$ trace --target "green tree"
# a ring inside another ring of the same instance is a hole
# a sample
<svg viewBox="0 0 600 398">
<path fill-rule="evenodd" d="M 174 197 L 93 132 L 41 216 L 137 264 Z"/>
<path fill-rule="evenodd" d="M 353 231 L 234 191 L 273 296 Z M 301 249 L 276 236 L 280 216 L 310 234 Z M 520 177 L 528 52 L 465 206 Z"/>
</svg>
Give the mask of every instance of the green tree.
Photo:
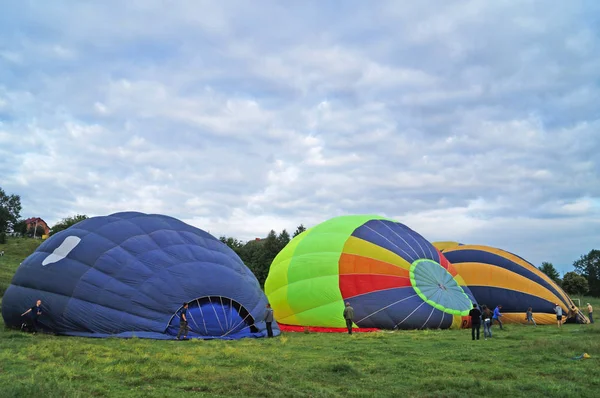
<svg viewBox="0 0 600 398">
<path fill-rule="evenodd" d="M 293 233 L 293 237 L 295 237 L 302 233 L 302 232 L 306 231 L 306 228 L 302 225 L 304 224 L 300 224 L 296 229 L 297 230 Z"/>
<path fill-rule="evenodd" d="M 563 282 L 562 286 L 565 291 L 569 294 L 574 295 L 585 295 L 588 291 L 588 283 L 587 279 L 583 276 L 575 272 L 571 271 L 566 273 L 563 278 Z"/>
<path fill-rule="evenodd" d="M 13 231 L 21 236 L 25 236 L 27 234 L 27 230 L 28 228 L 26 222 L 25 224 L 25 220 L 22 219 L 17 221 L 18 222 L 13 225 Z"/>
<path fill-rule="evenodd" d="M 269 232 L 266 238 L 252 240 L 245 243 L 237 239 L 230 237 L 222 236 L 218 239 L 227 245 L 236 252 L 247 267 L 251 270 L 258 280 L 261 286 L 264 286 L 271 265 L 274 259 L 277 255 L 290 241 L 289 233 L 284 229 L 278 235 L 273 229 Z"/>
<path fill-rule="evenodd" d="M 17 222 L 20 217 L 21 205 L 20 196 L 14 194 L 10 195 L 6 194 L 4 190 L 0 187 L 0 232 L 6 232 L 13 228 L 14 224 Z"/>
<path fill-rule="evenodd" d="M 288 232 L 284 229 L 277 237 L 278 247 L 277 253 L 283 249 L 290 241 L 290 237 Z"/>
<path fill-rule="evenodd" d="M 537 268 L 552 279 L 555 282 L 560 285 L 561 281 L 560 276 L 558 272 L 555 268 L 552 263 L 546 262 L 542 262 L 541 266 Z"/>
<path fill-rule="evenodd" d="M 52 227 L 50 231 L 50 235 L 53 235 L 66 229 L 88 218 L 86 215 L 79 215 L 79 214 L 74 216 L 65 218 L 60 221 Z"/>
<path fill-rule="evenodd" d="M 582 255 L 579 259 L 575 261 L 573 265 L 576 271 L 586 278 L 589 286 L 589 294 L 596 297 L 600 297 L 600 250 L 593 249 L 586 255 Z"/>
<path fill-rule="evenodd" d="M 265 240 L 251 240 L 244 245 L 240 250 L 238 254 L 246 266 L 251 270 L 258 280 L 261 286 L 263 286 L 268 274 L 268 268 L 270 264 L 265 267 L 264 263 L 265 259 L 264 248 Z"/>
<path fill-rule="evenodd" d="M 235 238 L 231 237 L 222 236 L 218 239 L 232 249 L 239 255 L 239 253 L 244 244 L 243 242 Z"/>
</svg>

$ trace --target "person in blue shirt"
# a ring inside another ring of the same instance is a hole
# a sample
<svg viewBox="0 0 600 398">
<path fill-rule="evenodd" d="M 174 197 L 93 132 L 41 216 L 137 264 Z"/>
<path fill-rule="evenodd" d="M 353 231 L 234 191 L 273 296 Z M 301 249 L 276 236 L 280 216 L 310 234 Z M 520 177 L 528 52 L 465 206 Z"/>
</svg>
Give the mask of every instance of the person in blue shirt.
<svg viewBox="0 0 600 398">
<path fill-rule="evenodd" d="M 492 325 L 494 320 L 496 320 L 498 323 L 500 327 L 500 329 L 503 329 L 503 325 L 501 319 L 499 319 L 503 316 L 500 312 L 502 308 L 502 305 L 498 305 L 494 310 L 492 318 Z"/>
<path fill-rule="evenodd" d="M 36 305 L 30 308 L 20 316 L 24 316 L 30 313 L 29 320 L 30 320 L 32 329 L 34 334 L 37 332 L 38 328 L 37 322 L 39 317 L 42 315 L 42 307 L 41 309 L 42 302 L 41 300 L 37 300 Z"/>
<path fill-rule="evenodd" d="M 181 335 L 183 334 L 183 339 L 187 341 L 187 333 L 188 333 L 190 329 L 188 325 L 187 315 L 188 303 L 186 302 L 178 312 L 178 314 L 180 318 L 180 325 L 178 333 L 176 338 L 179 340 Z"/>
</svg>

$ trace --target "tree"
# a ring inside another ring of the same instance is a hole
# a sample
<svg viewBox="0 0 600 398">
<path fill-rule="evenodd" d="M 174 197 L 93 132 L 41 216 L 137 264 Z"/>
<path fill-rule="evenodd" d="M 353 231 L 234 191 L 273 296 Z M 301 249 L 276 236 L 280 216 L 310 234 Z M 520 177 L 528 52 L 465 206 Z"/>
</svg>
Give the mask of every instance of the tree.
<svg viewBox="0 0 600 398">
<path fill-rule="evenodd" d="M 277 252 L 277 253 L 283 249 L 290 241 L 290 237 L 288 232 L 285 229 L 278 235 L 277 240 L 279 248 Z"/>
<path fill-rule="evenodd" d="M 258 280 L 261 286 L 263 286 L 268 274 L 270 263 L 265 266 L 265 259 L 264 248 L 265 240 L 251 240 L 244 245 L 240 250 L 238 254 L 246 266 L 251 270 Z"/>
<path fill-rule="evenodd" d="M 16 222 L 13 226 L 13 232 L 14 232 L 18 234 L 22 237 L 26 235 L 27 234 L 27 230 L 28 228 L 26 223 L 25 220 L 21 219 Z"/>
<path fill-rule="evenodd" d="M 239 253 L 240 249 L 244 246 L 243 242 L 235 238 L 231 237 L 222 236 L 218 239 L 232 249 L 239 255 Z"/>
<path fill-rule="evenodd" d="M 278 236 L 274 230 L 271 230 L 267 236 L 268 237 L 262 240 L 263 243 L 261 255 L 258 264 L 256 264 L 258 267 L 258 275 L 255 274 L 259 280 L 262 286 L 264 286 L 270 267 L 274 259 L 281 250 L 281 242 L 278 238 Z M 288 239 L 289 241 L 289 234 Z"/>
<path fill-rule="evenodd" d="M 575 261 L 573 265 L 576 271 L 580 273 L 587 280 L 590 294 L 596 297 L 600 296 L 600 250 L 592 250 L 586 255 L 582 255 L 579 259 Z"/>
<path fill-rule="evenodd" d="M 293 235 L 293 237 L 295 237 L 305 231 L 306 231 L 306 228 L 302 225 L 304 224 L 300 224 L 296 229 L 296 230 Z"/>
<path fill-rule="evenodd" d="M 264 286 L 271 265 L 274 259 L 281 250 L 290 240 L 288 232 L 284 230 L 278 235 L 274 230 L 271 230 L 265 239 L 261 239 L 248 241 L 239 251 L 238 254 L 244 263 L 254 274 L 258 280 L 261 286 Z"/>
<path fill-rule="evenodd" d="M 0 187 L 0 232 L 5 232 L 13 228 L 14 224 L 16 223 L 20 216 L 21 206 L 20 196 L 15 194 L 7 195 L 4 190 Z"/>
<path fill-rule="evenodd" d="M 574 295 L 582 295 L 588 293 L 588 282 L 585 277 L 575 272 L 570 271 L 566 273 L 563 278 L 563 282 L 562 286 L 565 291 L 569 294 Z"/>
<path fill-rule="evenodd" d="M 53 235 L 70 227 L 75 224 L 88 218 L 86 215 L 79 215 L 79 214 L 74 216 L 65 218 L 60 221 L 51 228 L 50 235 Z"/>
<path fill-rule="evenodd" d="M 548 276 L 551 279 L 555 282 L 560 285 L 561 283 L 560 275 L 553 265 L 552 263 L 546 262 L 542 262 L 542 264 L 538 269 Z"/>
<path fill-rule="evenodd" d="M 273 230 L 270 231 L 266 238 L 252 240 L 245 243 L 232 237 L 221 236 L 219 240 L 224 243 L 235 251 L 247 267 L 251 270 L 263 287 L 267 277 L 272 263 L 275 258 L 279 253 L 291 240 L 288 232 L 284 229 L 278 234 Z M 303 231 L 306 229 L 301 225 L 297 230 Z"/>
</svg>

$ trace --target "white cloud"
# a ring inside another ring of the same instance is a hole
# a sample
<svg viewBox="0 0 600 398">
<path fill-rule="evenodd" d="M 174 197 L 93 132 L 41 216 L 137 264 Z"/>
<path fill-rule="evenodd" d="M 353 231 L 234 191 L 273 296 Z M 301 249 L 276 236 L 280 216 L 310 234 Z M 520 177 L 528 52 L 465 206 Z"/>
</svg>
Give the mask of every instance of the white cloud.
<svg viewBox="0 0 600 398">
<path fill-rule="evenodd" d="M 184 1 L 165 9 L 160 1 L 109 2 L 93 4 L 54 2 L 43 10 L 28 3 L 14 3 L 0 17 L 0 160 L 0 184 L 5 191 L 20 193 L 24 204 L 23 216 L 41 216 L 51 223 L 74 213 L 100 215 L 126 210 L 168 214 L 210 231 L 249 240 L 273 230 L 294 229 L 299 223 L 309 226 L 339 214 L 374 213 L 396 218 L 428 238 L 490 244 L 509 249 L 535 262 L 553 261 L 564 268 L 599 241 L 600 174 L 597 106 L 600 89 L 591 83 L 599 79 L 598 27 L 592 19 L 595 5 L 564 4 L 551 9 L 536 1 L 524 3 L 439 2 L 358 4 L 349 13 L 317 1 L 284 6 L 277 2 L 257 4 L 237 1 L 220 6 L 212 2 Z"/>
</svg>

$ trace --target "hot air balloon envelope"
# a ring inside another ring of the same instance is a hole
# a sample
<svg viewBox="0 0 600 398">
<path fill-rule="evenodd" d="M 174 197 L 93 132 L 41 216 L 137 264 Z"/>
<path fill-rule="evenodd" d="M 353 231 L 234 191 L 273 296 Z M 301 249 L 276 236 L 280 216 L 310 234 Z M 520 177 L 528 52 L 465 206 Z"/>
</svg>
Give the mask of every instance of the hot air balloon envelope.
<svg viewBox="0 0 600 398">
<path fill-rule="evenodd" d="M 208 233 L 167 216 L 127 212 L 85 220 L 51 237 L 20 265 L 2 300 L 2 315 L 8 326 L 19 326 L 22 321 L 20 314 L 40 298 L 43 310 L 39 322 L 43 328 L 59 334 L 92 337 L 142 337 L 160 339 L 174 338 L 179 326 L 178 311 L 185 302 L 189 302 L 187 317 L 191 330 L 187 337 L 233 339 L 243 337 L 261 337 L 266 335 L 264 318 L 267 301 L 256 278 L 231 249 Z M 274 335 L 280 333 L 274 324 Z"/>
<path fill-rule="evenodd" d="M 460 325 L 472 306 L 473 298 L 452 266 L 439 251 L 420 235 L 404 225 L 378 216 L 345 216 L 332 219 L 307 230 L 292 240 L 273 261 L 265 286 L 265 290 L 280 324 L 340 328 L 346 324 L 343 318 L 344 302 L 350 302 L 355 312 L 354 323 L 361 328 L 408 329 L 427 328 L 447 328 L 453 325 Z"/>
</svg>

